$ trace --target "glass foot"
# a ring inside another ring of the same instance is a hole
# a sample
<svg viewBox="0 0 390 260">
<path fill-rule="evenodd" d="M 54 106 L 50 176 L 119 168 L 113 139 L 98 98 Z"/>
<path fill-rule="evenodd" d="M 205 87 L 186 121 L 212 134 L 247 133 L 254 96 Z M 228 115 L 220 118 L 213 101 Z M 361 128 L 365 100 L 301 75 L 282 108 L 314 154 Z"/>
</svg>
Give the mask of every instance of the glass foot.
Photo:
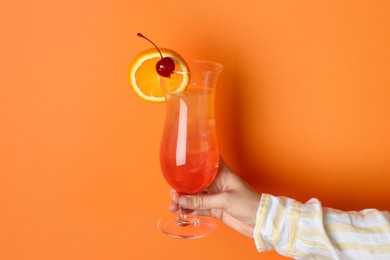
<svg viewBox="0 0 390 260">
<path fill-rule="evenodd" d="M 195 212 L 189 214 L 186 212 L 185 214 L 181 213 L 178 217 L 174 218 L 160 220 L 158 223 L 158 229 L 163 233 L 170 236 L 177 238 L 190 239 L 201 238 L 206 236 L 210 234 L 216 230 L 217 224 L 212 218 L 204 217 L 198 217 Z"/>
</svg>

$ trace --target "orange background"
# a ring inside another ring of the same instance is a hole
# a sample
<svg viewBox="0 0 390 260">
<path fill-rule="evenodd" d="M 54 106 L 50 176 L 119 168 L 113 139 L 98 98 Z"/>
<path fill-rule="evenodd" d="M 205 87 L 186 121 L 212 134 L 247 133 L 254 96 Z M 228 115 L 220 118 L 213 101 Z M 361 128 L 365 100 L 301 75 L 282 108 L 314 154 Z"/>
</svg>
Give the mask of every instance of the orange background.
<svg viewBox="0 0 390 260">
<path fill-rule="evenodd" d="M 200 58 L 218 61 L 225 65 L 217 95 L 217 122 L 222 154 L 235 171 L 261 192 L 289 196 L 302 201 L 316 196 L 326 206 L 346 210 L 358 210 L 366 208 L 390 209 L 390 3 L 386 1 L 232 1 L 202 0 L 197 1 L 63 0 L 54 1 L 42 0 L 30 1 L 0 0 L 0 259 L 243 259 L 285 259 L 274 252 L 257 253 L 253 241 L 220 224 L 216 233 L 202 240 L 178 240 L 161 235 L 155 226 L 158 219 L 168 214 L 169 188 L 159 171 L 158 150 L 165 110 L 164 104 L 147 103 L 138 98 L 129 87 L 127 76 L 129 64 L 134 56 L 151 45 L 135 35 L 141 31 L 160 46 L 174 49 L 188 59 Z"/>
</svg>

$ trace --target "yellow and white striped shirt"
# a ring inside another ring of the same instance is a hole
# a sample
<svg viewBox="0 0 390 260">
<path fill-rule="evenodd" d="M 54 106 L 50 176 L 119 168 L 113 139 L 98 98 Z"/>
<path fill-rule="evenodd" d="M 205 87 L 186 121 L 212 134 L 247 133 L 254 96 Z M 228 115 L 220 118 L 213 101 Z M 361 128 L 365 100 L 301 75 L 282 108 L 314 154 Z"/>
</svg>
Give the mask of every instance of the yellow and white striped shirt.
<svg viewBox="0 0 390 260">
<path fill-rule="evenodd" d="M 259 205 L 254 233 L 255 243 L 259 252 L 274 249 L 282 255 L 298 259 L 362 259 L 366 260 L 373 259 L 383 259 L 390 260 L 390 213 L 386 211 L 380 211 L 373 209 L 368 209 L 361 211 L 353 211 L 345 212 L 328 208 L 323 208 L 317 199 L 312 199 L 303 204 L 286 197 L 277 197 L 267 194 L 263 194 Z"/>
</svg>

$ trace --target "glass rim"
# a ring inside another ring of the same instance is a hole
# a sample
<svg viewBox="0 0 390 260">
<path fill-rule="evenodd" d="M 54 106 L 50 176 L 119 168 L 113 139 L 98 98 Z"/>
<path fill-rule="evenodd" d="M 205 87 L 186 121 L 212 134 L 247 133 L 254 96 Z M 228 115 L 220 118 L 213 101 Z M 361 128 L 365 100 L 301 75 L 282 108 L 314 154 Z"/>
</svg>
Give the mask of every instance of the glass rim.
<svg viewBox="0 0 390 260">
<path fill-rule="evenodd" d="M 223 66 L 222 64 L 217 62 L 206 60 L 191 60 L 187 62 L 188 65 L 190 70 L 188 71 L 176 71 L 172 73 L 175 74 L 179 74 L 184 75 L 188 74 L 192 75 L 211 74 L 216 74 L 222 72 L 224 67 Z M 203 70 L 201 70 L 191 71 L 191 64 L 201 65 L 205 65 L 205 69 Z"/>
</svg>

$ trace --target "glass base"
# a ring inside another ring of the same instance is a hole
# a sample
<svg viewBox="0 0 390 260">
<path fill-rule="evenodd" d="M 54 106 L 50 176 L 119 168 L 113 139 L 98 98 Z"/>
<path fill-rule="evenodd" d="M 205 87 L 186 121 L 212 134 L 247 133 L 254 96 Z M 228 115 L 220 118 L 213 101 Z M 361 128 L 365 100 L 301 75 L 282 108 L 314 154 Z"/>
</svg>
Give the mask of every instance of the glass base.
<svg viewBox="0 0 390 260">
<path fill-rule="evenodd" d="M 158 229 L 163 233 L 170 236 L 177 238 L 190 239 L 201 238 L 206 236 L 210 234 L 216 230 L 217 224 L 213 219 L 206 217 L 198 217 L 195 212 L 189 213 L 188 211 L 183 214 L 182 212 L 178 217 L 174 218 L 160 220 L 158 223 Z"/>
</svg>

